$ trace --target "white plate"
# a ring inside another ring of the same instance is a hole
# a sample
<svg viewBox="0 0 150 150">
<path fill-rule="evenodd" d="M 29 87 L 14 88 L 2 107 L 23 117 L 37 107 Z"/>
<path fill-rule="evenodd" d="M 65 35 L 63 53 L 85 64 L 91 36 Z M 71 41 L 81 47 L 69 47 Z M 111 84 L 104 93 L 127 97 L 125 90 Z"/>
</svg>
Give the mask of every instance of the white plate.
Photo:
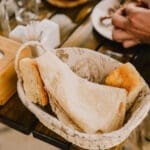
<svg viewBox="0 0 150 150">
<path fill-rule="evenodd" d="M 112 31 L 113 27 L 111 23 L 111 19 L 107 19 L 107 24 L 110 24 L 108 25 L 104 25 L 101 23 L 100 22 L 100 18 L 104 16 L 108 16 L 108 10 L 111 8 L 116 8 L 114 7 L 119 6 L 119 0 L 102 0 L 101 2 L 97 4 L 92 13 L 92 23 L 97 32 L 102 35 L 106 38 L 110 39 L 111 41 L 112 39 Z"/>
</svg>

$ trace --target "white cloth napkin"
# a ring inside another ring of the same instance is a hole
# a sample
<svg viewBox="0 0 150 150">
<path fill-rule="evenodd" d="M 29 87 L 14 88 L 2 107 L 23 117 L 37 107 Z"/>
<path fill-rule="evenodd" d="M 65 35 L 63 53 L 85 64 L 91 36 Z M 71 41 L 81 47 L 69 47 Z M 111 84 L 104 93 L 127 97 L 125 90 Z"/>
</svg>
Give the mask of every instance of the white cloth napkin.
<svg viewBox="0 0 150 150">
<path fill-rule="evenodd" d="M 45 49 L 50 50 L 56 48 L 60 43 L 60 33 L 58 24 L 57 24 L 52 21 L 45 19 L 43 21 L 39 22 L 40 21 L 35 21 L 28 25 L 27 26 L 19 25 L 13 30 L 10 32 L 9 37 L 14 40 L 24 43 L 28 41 L 38 41 L 42 44 Z"/>
</svg>

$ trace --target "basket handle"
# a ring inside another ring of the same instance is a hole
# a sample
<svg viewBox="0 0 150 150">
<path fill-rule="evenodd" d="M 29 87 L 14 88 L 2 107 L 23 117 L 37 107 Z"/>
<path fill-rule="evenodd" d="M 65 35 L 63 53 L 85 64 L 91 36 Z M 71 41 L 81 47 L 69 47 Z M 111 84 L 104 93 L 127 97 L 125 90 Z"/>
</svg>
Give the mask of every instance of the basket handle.
<svg viewBox="0 0 150 150">
<path fill-rule="evenodd" d="M 42 45 L 42 44 L 36 41 L 29 41 L 21 45 L 16 54 L 15 61 L 15 69 L 19 80 L 20 79 L 21 79 L 19 67 L 19 60 L 20 62 L 22 52 L 24 51 L 26 47 L 31 46 L 36 47 L 34 46 L 39 46 L 43 51 L 44 52 L 49 51 L 45 49 Z"/>
</svg>

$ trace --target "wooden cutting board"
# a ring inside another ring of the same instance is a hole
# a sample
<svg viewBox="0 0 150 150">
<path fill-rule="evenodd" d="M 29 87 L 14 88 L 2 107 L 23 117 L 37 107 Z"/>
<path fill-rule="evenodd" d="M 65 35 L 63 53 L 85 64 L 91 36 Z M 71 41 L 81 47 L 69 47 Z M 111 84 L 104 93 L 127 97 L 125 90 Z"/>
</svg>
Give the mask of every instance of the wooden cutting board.
<svg viewBox="0 0 150 150">
<path fill-rule="evenodd" d="M 21 45 L 22 44 L 15 41 L 8 39 L 4 37 L 0 36 L 0 53 L 3 54 L 3 57 L 0 57 L 0 105 L 4 105 L 9 99 L 16 91 L 16 86 L 17 78 L 14 67 L 14 62 L 16 53 L 18 49 Z M 31 53 L 29 48 L 26 48 L 22 54 L 22 57 L 29 56 L 31 56 Z"/>
</svg>

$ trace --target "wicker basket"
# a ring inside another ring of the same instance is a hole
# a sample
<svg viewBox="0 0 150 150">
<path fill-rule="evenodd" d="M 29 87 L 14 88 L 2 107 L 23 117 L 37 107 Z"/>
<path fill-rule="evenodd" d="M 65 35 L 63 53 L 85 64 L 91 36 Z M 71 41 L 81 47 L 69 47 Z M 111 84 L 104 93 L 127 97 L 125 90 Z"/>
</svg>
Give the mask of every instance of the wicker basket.
<svg viewBox="0 0 150 150">
<path fill-rule="evenodd" d="M 46 51 L 39 43 L 35 42 L 30 42 L 21 46 L 17 53 L 15 63 L 15 67 L 18 77 L 17 89 L 18 91 L 19 96 L 22 102 L 30 111 L 34 113 L 41 123 L 42 122 L 48 128 L 64 138 L 68 141 L 82 148 L 89 149 L 97 150 L 100 149 L 108 149 L 118 145 L 127 139 L 130 134 L 142 121 L 145 118 L 149 111 L 150 107 L 150 91 L 148 86 L 146 85 L 145 87 L 140 93 L 136 101 L 136 102 L 128 114 L 128 117 L 126 118 L 126 122 L 123 126 L 123 127 L 115 131 L 109 133 L 99 134 L 90 134 L 82 133 L 76 130 L 74 130 L 65 125 L 52 115 L 45 112 L 39 107 L 31 102 L 26 96 L 24 92 L 22 81 L 22 78 L 20 74 L 19 67 L 18 63 L 22 52 L 26 46 L 39 46 L 41 50 Z M 88 60 L 92 60 L 93 66 L 98 66 L 97 67 L 98 71 L 90 74 L 92 80 L 94 75 L 95 82 L 100 82 L 96 79 L 100 78 L 101 82 L 103 80 L 104 76 L 105 76 L 112 70 L 117 66 L 121 64 L 121 63 L 109 57 L 104 55 L 87 49 L 81 48 L 62 48 L 60 49 L 54 50 L 53 52 L 72 68 L 78 68 L 78 72 L 77 72 L 80 76 L 84 76 L 84 71 L 82 74 L 82 70 L 86 64 L 91 61 L 85 61 L 88 57 Z M 90 67 L 87 68 L 92 68 L 92 66 Z"/>
</svg>

